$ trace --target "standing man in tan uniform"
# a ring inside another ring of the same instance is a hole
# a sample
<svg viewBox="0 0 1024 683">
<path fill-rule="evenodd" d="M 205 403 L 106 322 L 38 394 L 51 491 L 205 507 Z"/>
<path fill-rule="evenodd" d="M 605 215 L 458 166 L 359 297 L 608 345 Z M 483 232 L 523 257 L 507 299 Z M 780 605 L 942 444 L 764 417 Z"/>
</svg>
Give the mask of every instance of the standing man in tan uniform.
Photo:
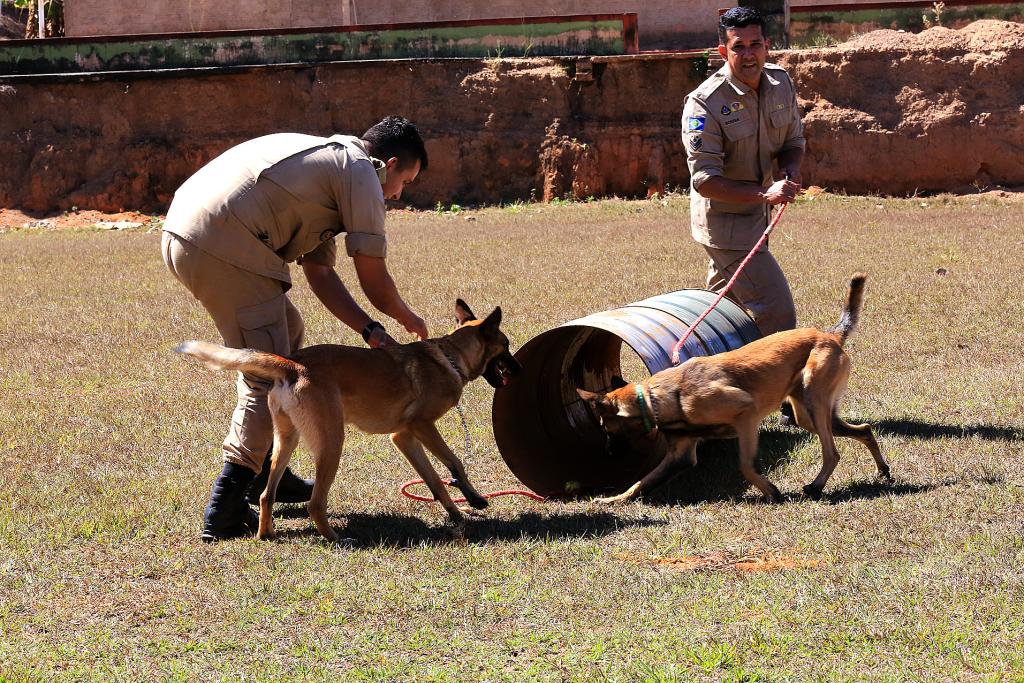
<svg viewBox="0 0 1024 683">
<path fill-rule="evenodd" d="M 228 347 L 256 349 L 286 355 L 300 347 L 304 330 L 302 317 L 285 294 L 291 286 L 288 262 L 298 262 L 316 298 L 344 324 L 360 333 L 372 348 L 395 343 L 382 326 L 356 303 L 336 273 L 336 235 L 344 233 L 346 253 L 352 258 L 361 287 L 373 305 L 421 340 L 428 336 L 427 324 L 404 302 L 386 266 L 385 198 L 396 199 L 429 163 L 418 129 L 403 118 L 389 116 L 359 137 L 339 135 L 327 138 L 287 133 L 269 135 L 245 142 L 224 152 L 190 177 L 175 194 L 163 228 L 162 250 L 166 266 L 207 310 Z M 265 483 L 273 434 L 266 396 L 271 386 L 260 379 L 240 373 L 237 384 L 238 401 L 222 448 L 225 464 L 214 486 L 204 516 L 203 540 L 211 541 L 255 533 L 257 516 L 246 500 L 257 499 Z M 277 496 L 281 502 L 303 502 L 309 499 L 313 483 L 287 472 Z"/>
<path fill-rule="evenodd" d="M 792 201 L 800 189 L 800 168 L 806 145 L 793 81 L 781 67 L 766 63 L 768 47 L 762 16 L 753 8 L 737 7 L 726 12 L 720 17 L 718 51 L 727 63 L 687 96 L 683 109 L 682 130 L 691 178 L 691 229 L 693 238 L 705 248 L 710 258 L 706 286 L 713 291 L 721 290 L 769 225 L 770 206 Z M 730 291 L 730 296 L 751 311 L 763 336 L 796 327 L 795 307 L 788 282 L 766 243 L 749 262 Z M 773 164 L 777 166 L 781 180 L 774 180 Z"/>
</svg>

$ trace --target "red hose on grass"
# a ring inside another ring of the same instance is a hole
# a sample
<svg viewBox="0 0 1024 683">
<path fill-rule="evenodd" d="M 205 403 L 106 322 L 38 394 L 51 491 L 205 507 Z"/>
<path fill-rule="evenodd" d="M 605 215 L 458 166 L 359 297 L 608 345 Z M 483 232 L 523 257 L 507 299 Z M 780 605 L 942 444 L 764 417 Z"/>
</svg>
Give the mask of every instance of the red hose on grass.
<svg viewBox="0 0 1024 683">
<path fill-rule="evenodd" d="M 520 495 L 528 497 L 534 500 L 542 502 L 547 499 L 531 491 L 518 489 L 506 489 L 494 492 L 481 494 L 485 498 L 489 499 L 501 496 L 514 495 Z M 424 502 L 434 502 L 435 498 L 422 496 L 409 492 L 407 489 L 415 485 L 423 484 L 425 480 L 419 479 L 415 479 L 404 483 L 401 487 L 400 492 L 405 496 L 413 500 Z M 466 498 L 453 498 L 453 503 L 459 503 L 466 502 Z M 452 486 L 454 480 L 443 480 L 445 484 Z"/>
</svg>

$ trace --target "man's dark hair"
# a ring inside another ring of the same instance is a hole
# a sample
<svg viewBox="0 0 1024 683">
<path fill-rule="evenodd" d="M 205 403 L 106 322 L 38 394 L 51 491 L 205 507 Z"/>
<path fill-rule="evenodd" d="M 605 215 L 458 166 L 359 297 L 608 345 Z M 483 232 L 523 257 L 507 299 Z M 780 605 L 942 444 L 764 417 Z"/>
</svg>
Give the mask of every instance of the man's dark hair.
<svg viewBox="0 0 1024 683">
<path fill-rule="evenodd" d="M 753 25 L 759 26 L 763 35 L 765 35 L 765 26 L 763 17 L 758 10 L 750 7 L 733 7 L 720 16 L 719 27 L 719 34 L 720 44 L 727 45 L 727 30 L 741 28 Z"/>
<path fill-rule="evenodd" d="M 401 116 L 388 116 L 370 128 L 362 135 L 362 139 L 369 143 L 372 148 L 371 154 L 375 157 L 385 161 L 389 158 L 394 157 L 398 158 L 401 167 L 406 168 L 414 163 L 417 158 L 420 162 L 420 173 L 428 168 L 428 159 L 423 141 L 415 125 Z"/>
</svg>

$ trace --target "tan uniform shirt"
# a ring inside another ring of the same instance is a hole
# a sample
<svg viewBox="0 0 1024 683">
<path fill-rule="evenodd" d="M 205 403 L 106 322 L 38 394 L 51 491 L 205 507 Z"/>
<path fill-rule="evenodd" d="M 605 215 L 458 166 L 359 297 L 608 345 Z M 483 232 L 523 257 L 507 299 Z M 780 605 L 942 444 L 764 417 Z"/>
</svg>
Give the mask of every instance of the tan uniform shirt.
<svg viewBox="0 0 1024 683">
<path fill-rule="evenodd" d="M 287 263 L 303 259 L 332 266 L 336 260 L 335 235 L 343 231 L 348 255 L 386 256 L 385 205 L 382 188 L 375 167 L 360 138 L 338 135 L 328 138 L 286 132 L 256 138 L 229 149 L 196 172 L 176 191 L 163 229 L 186 240 L 206 252 L 241 269 L 290 283 Z"/>
<path fill-rule="evenodd" d="M 696 190 L 711 177 L 722 176 L 732 180 L 752 182 L 768 187 L 773 183 L 772 168 L 774 159 L 785 150 L 806 147 L 794 84 L 783 68 L 773 64 L 765 64 L 758 92 L 733 77 L 727 63 L 685 98 L 682 121 L 683 137 L 691 179 L 691 229 L 693 238 L 703 245 L 719 249 L 742 250 L 752 248 L 767 227 L 768 205 L 727 203 L 702 197 Z"/>
</svg>

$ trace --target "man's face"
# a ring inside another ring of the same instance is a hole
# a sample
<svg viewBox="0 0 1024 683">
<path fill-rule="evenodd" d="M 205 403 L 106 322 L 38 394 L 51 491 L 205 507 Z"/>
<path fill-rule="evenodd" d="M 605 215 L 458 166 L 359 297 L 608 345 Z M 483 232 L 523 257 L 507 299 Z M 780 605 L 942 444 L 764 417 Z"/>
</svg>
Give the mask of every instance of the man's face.
<svg viewBox="0 0 1024 683">
<path fill-rule="evenodd" d="M 758 88 L 762 71 L 767 58 L 768 48 L 768 41 L 763 35 L 760 26 L 751 25 L 734 29 L 730 28 L 726 32 L 726 44 L 717 46 L 719 53 L 727 62 L 733 75 L 740 81 L 752 88 Z"/>
<path fill-rule="evenodd" d="M 416 159 L 414 163 L 405 167 L 400 166 L 398 157 L 392 157 L 387 160 L 386 165 L 387 170 L 386 181 L 382 184 L 383 194 L 386 199 L 397 200 L 400 198 L 405 186 L 412 182 L 418 175 L 421 165 L 420 159 Z"/>
</svg>

